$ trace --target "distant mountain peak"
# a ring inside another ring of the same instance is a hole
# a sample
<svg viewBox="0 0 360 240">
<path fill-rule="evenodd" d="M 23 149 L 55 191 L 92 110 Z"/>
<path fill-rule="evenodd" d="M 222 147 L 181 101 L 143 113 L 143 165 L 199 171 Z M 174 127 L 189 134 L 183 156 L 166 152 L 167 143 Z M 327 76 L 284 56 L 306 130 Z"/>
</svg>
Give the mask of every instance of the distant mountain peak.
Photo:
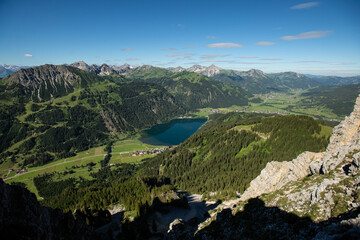
<svg viewBox="0 0 360 240">
<path fill-rule="evenodd" d="M 222 69 L 223 68 L 218 67 L 213 64 L 208 67 L 203 66 L 199 65 L 194 65 L 186 70 L 188 71 L 198 73 L 204 75 L 208 77 L 214 76 L 214 75 L 219 73 Z"/>
<path fill-rule="evenodd" d="M 90 70 L 90 66 L 83 61 L 77 61 L 79 62 L 75 62 L 69 65 L 77 68 L 78 68 L 82 70 L 88 71 Z"/>
<path fill-rule="evenodd" d="M 125 64 L 121 66 L 109 65 L 106 64 L 98 65 L 95 64 L 89 65 L 83 61 L 79 61 L 71 64 L 69 65 L 78 68 L 82 70 L 91 72 L 96 74 L 100 76 L 105 76 L 114 73 L 121 75 L 126 75 L 133 67 L 128 64 Z"/>
<path fill-rule="evenodd" d="M 242 76 L 251 77 L 257 78 L 261 77 L 265 77 L 265 78 L 269 77 L 268 74 L 267 74 L 260 70 L 256 69 L 251 69 L 248 71 L 240 72 L 241 77 Z"/>
<path fill-rule="evenodd" d="M 185 71 L 186 69 L 180 66 L 173 68 L 168 68 L 166 69 L 172 72 L 177 73 Z"/>
</svg>

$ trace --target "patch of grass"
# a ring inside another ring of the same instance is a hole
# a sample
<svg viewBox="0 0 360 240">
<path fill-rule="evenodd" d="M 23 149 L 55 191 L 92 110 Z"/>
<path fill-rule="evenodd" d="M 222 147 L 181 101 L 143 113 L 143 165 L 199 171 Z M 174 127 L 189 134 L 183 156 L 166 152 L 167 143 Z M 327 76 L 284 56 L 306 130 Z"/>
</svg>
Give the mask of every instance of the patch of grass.
<svg viewBox="0 0 360 240">
<path fill-rule="evenodd" d="M 349 196 L 345 196 L 342 194 L 334 194 L 333 199 L 335 204 L 331 211 L 331 215 L 332 217 L 336 217 L 343 213 L 348 212 L 348 210 L 347 201 L 348 201 L 350 197 Z"/>
</svg>

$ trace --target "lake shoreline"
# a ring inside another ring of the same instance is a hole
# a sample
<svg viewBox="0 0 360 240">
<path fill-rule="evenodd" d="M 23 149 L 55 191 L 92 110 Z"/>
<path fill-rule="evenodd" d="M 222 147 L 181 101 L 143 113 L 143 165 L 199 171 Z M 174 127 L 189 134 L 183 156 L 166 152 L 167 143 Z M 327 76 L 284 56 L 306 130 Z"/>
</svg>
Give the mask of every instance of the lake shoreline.
<svg viewBox="0 0 360 240">
<path fill-rule="evenodd" d="M 166 146 L 178 145 L 183 142 L 197 131 L 201 126 L 207 122 L 208 118 L 176 118 L 164 123 L 158 124 L 149 129 L 144 130 L 140 132 L 141 137 L 138 139 L 143 143 L 155 145 L 168 145 Z"/>
</svg>

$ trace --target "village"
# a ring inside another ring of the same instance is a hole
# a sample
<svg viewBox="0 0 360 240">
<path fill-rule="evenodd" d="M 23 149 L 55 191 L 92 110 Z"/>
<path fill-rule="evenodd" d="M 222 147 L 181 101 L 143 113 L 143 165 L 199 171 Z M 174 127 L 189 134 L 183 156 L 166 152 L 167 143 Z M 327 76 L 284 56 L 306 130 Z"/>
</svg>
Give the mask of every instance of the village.
<svg viewBox="0 0 360 240">
<path fill-rule="evenodd" d="M 167 150 L 172 150 L 178 145 L 175 145 L 171 146 L 164 146 L 159 148 L 155 148 L 142 150 L 133 151 L 132 156 L 136 156 L 148 154 L 157 154 L 163 152 Z"/>
<path fill-rule="evenodd" d="M 15 170 L 11 169 L 8 170 L 8 174 L 2 176 L 3 181 L 4 180 L 11 174 L 13 175 L 12 173 L 14 173 L 14 177 L 15 176 L 23 174 L 27 172 L 27 170 L 25 167 L 19 170 Z"/>
</svg>

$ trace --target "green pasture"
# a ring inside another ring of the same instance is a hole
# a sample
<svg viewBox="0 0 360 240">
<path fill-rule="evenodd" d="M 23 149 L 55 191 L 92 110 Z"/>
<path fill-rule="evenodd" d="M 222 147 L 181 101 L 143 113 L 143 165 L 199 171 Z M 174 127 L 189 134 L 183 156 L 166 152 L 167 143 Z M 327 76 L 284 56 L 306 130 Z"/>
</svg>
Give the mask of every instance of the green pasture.
<svg viewBox="0 0 360 240">
<path fill-rule="evenodd" d="M 42 174 L 56 172 L 63 173 L 67 171 L 73 171 L 73 173 L 69 173 L 63 176 L 58 180 L 70 178 L 77 178 L 81 177 L 85 179 L 91 179 L 90 173 L 98 171 L 100 168 L 100 161 L 103 160 L 106 154 L 104 150 L 105 146 L 98 147 L 92 148 L 86 151 L 80 152 L 75 156 L 70 158 L 61 159 L 42 166 L 28 168 L 26 173 L 15 175 L 15 172 L 10 173 L 5 181 L 6 183 L 17 182 L 23 182 L 30 191 L 34 193 L 39 197 L 33 182 L 33 178 Z M 134 151 L 145 150 L 158 147 L 142 143 L 138 138 L 139 136 L 132 137 L 134 138 L 119 141 L 114 143 L 112 149 L 112 156 L 109 164 L 120 164 L 125 163 L 138 164 L 142 159 L 154 156 L 153 154 L 146 154 L 133 156 Z M 96 165 L 89 167 L 89 163 L 93 163 Z M 3 171 L 7 173 L 8 169 L 3 169 Z M 21 170 L 15 168 L 13 170 Z"/>
</svg>

